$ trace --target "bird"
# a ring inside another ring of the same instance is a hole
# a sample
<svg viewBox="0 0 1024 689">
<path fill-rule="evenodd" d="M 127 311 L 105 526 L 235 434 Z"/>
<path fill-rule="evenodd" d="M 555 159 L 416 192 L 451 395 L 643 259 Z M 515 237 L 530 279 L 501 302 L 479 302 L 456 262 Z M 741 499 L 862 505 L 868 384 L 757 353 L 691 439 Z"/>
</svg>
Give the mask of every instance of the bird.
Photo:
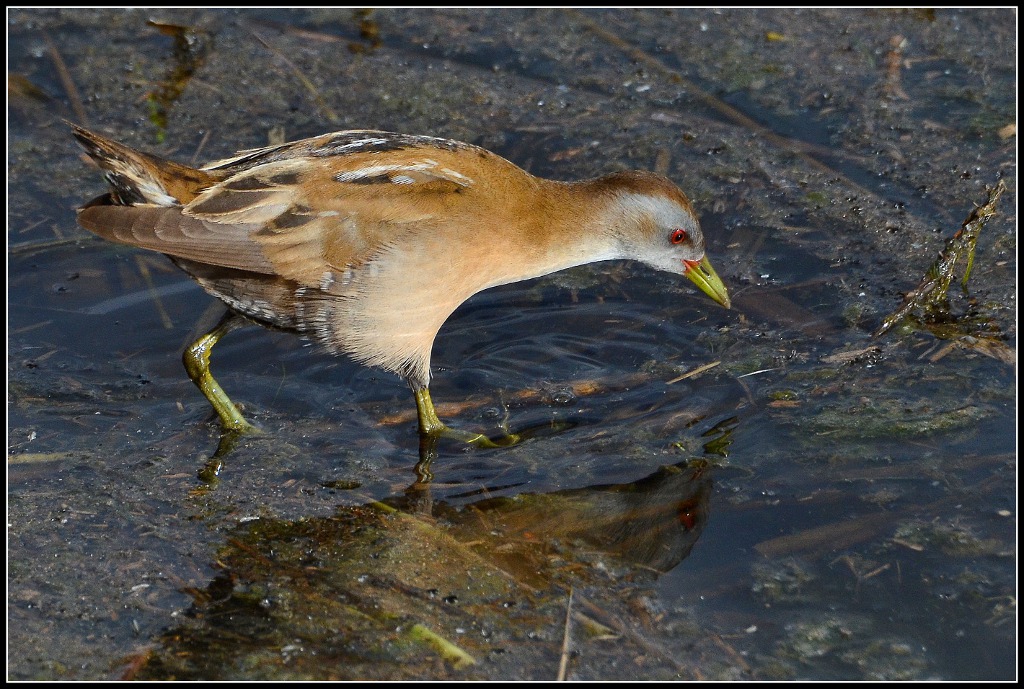
<svg viewBox="0 0 1024 689">
<path fill-rule="evenodd" d="M 420 437 L 452 436 L 479 445 L 493 445 L 486 435 L 451 428 L 438 417 L 429 392 L 431 348 L 441 326 L 462 303 L 484 289 L 599 261 L 630 259 L 685 277 L 723 307 L 730 308 L 729 293 L 705 254 L 705 238 L 690 200 L 670 179 L 647 170 L 620 171 L 584 181 L 566 182 L 539 178 L 483 147 L 448 139 L 373 130 L 348 130 L 247 150 L 196 168 L 142 152 L 69 122 L 74 137 L 104 174 L 110 190 L 77 209 L 77 220 L 84 229 L 111 241 L 160 252 L 229 308 L 222 322 L 187 347 L 182 357 L 189 376 L 216 410 L 225 432 L 255 431 L 210 373 L 210 350 L 224 335 L 251 322 L 298 333 L 330 351 L 402 376 L 414 392 Z"/>
</svg>

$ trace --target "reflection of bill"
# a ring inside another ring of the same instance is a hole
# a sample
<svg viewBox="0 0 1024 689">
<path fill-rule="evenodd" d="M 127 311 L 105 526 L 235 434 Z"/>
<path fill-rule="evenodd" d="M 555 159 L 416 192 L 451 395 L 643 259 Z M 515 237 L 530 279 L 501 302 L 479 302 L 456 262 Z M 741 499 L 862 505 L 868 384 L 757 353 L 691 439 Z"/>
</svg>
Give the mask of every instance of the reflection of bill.
<svg viewBox="0 0 1024 689">
<path fill-rule="evenodd" d="M 709 466 L 689 466 L 685 464 L 661 467 L 648 477 L 628 484 L 604 485 L 544 494 L 522 494 L 514 497 L 489 499 L 455 509 L 435 504 L 434 514 L 454 524 L 455 537 L 464 542 L 476 542 L 478 553 L 482 548 L 518 574 L 550 572 L 550 559 L 554 555 L 566 560 L 576 561 L 606 554 L 622 559 L 625 564 L 638 565 L 661 572 L 668 572 L 686 558 L 706 523 L 712 483 Z"/>
</svg>

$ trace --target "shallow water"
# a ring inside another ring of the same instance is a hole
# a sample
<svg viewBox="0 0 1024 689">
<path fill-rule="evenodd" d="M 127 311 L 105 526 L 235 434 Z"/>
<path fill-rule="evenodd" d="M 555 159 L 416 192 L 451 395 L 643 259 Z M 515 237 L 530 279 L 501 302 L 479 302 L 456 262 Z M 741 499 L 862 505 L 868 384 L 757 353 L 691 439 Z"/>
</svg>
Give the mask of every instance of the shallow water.
<svg viewBox="0 0 1024 689">
<path fill-rule="evenodd" d="M 167 12 L 157 19 L 196 28 L 202 57 L 193 77 L 182 79 L 172 39 L 146 26 L 146 12 L 21 10 L 10 15 L 11 73 L 25 80 L 11 101 L 8 222 L 9 678 L 18 679 L 172 678 L 553 679 L 567 647 L 567 676 L 580 679 L 1011 679 L 1015 673 L 1016 414 L 1015 185 L 981 234 L 967 298 L 951 290 L 953 317 L 967 336 L 996 341 L 990 350 L 905 327 L 875 340 L 869 334 L 913 287 L 996 178 L 1015 179 L 1015 145 L 997 132 L 1015 117 L 1012 16 L 1005 12 L 373 12 L 368 19 L 348 12 Z M 162 257 L 102 242 L 74 225 L 73 208 L 103 190 L 99 176 L 83 164 L 57 115 L 74 119 L 80 106 L 103 132 L 179 160 L 210 160 L 264 142 L 270 125 L 283 124 L 288 138 L 364 126 L 451 136 L 484 145 L 541 175 L 570 180 L 627 167 L 661 169 L 680 182 L 699 209 L 714 264 L 735 300 L 728 312 L 671 275 L 624 263 L 599 264 L 478 294 L 455 313 L 434 343 L 432 394 L 441 416 L 457 427 L 500 435 L 502 424 L 535 436 L 514 447 L 480 451 L 442 441 L 424 484 L 412 396 L 399 378 L 318 351 L 293 335 L 253 327 L 231 334 L 214 349 L 213 373 L 265 434 L 238 442 L 213 480 L 206 469 L 220 438 L 209 408 L 180 367 L 181 349 L 219 319 L 218 304 Z M 161 134 L 143 98 L 174 79 L 184 81 Z M 411 633 L 419 624 L 452 641 L 477 661 L 467 666 Z M 819 148 L 806 155 L 759 128 Z M 757 122 L 740 122 L 714 103 L 729 103 Z"/>
</svg>

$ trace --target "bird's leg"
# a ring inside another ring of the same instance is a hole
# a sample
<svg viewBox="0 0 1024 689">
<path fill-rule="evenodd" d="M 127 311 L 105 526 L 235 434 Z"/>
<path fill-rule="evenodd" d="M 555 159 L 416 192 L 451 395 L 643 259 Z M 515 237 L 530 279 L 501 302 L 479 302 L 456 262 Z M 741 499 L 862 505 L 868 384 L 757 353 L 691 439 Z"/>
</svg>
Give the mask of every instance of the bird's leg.
<svg viewBox="0 0 1024 689">
<path fill-rule="evenodd" d="M 215 328 L 192 343 L 183 353 L 183 363 L 191 379 L 215 409 L 225 430 L 234 433 L 255 432 L 256 428 L 247 422 L 237 408 L 210 373 L 209 365 L 211 349 L 222 337 L 230 332 L 246 325 L 247 321 L 233 312 L 228 312 Z"/>
<path fill-rule="evenodd" d="M 420 433 L 427 436 L 437 435 L 447 428 L 440 420 L 437 414 L 431 399 L 428 388 L 424 387 L 414 391 L 417 408 Z"/>
<path fill-rule="evenodd" d="M 437 415 L 427 387 L 414 389 L 419 421 L 419 429 L 421 436 L 428 438 L 446 437 L 462 441 L 483 448 L 490 448 L 503 447 L 515 444 L 520 440 L 519 436 L 512 434 L 508 434 L 497 442 L 482 434 L 469 432 L 451 428 L 442 422 Z"/>
</svg>

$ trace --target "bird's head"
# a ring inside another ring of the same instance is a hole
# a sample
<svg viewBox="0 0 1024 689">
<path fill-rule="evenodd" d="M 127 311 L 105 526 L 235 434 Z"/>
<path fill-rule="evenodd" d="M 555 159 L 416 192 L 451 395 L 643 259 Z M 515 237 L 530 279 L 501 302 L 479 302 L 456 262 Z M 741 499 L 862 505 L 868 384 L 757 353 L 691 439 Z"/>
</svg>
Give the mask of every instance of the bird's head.
<svg viewBox="0 0 1024 689">
<path fill-rule="evenodd" d="M 599 180 L 613 199 L 613 213 L 617 216 L 611 225 L 624 257 L 640 261 L 657 269 L 686 276 L 702 291 L 724 307 L 731 307 L 728 292 L 705 254 L 705 240 L 696 215 L 688 199 L 671 181 L 654 173 L 639 171 L 612 174 Z"/>
</svg>

